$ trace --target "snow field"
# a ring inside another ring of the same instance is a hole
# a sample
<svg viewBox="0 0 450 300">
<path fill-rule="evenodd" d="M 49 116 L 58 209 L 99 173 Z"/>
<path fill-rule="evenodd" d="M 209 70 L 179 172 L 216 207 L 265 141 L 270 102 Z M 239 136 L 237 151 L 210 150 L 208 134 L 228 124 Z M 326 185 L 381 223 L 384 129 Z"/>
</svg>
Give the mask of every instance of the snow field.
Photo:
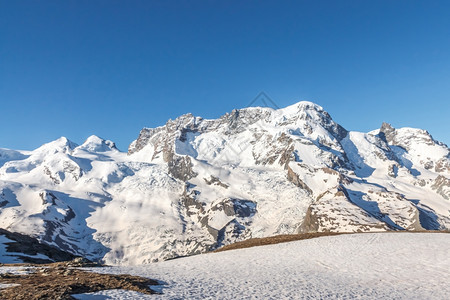
<svg viewBox="0 0 450 300">
<path fill-rule="evenodd" d="M 324 237 L 307 240 L 200 255 L 152 264 L 132 267 L 111 267 L 91 270 L 96 272 L 115 273 L 127 273 L 151 278 L 163 281 L 162 295 L 147 296 L 119 290 L 77 296 L 77 299 L 150 299 L 450 299 L 450 287 L 448 283 L 450 279 L 450 235 L 443 233 L 367 233 L 359 234 Z"/>
</svg>

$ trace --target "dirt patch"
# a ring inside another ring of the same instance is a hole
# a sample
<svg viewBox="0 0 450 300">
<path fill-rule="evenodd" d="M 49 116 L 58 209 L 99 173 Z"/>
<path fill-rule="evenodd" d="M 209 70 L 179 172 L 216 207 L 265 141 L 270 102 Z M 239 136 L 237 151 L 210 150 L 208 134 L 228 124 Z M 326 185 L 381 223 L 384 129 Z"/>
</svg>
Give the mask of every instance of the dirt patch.
<svg viewBox="0 0 450 300">
<path fill-rule="evenodd" d="M 19 284 L 19 286 L 12 286 L 0 290 L 0 299 L 14 299 L 18 300 L 41 299 L 75 299 L 70 295 L 83 293 L 96 292 L 103 290 L 116 289 L 124 289 L 138 292 L 146 294 L 158 294 L 148 286 L 160 284 L 156 281 L 151 279 L 136 276 L 126 275 L 117 275 L 93 273 L 65 266 L 61 264 L 54 264 L 38 268 L 30 268 L 28 271 L 32 273 L 26 275 L 0 274 L 0 283 L 7 284 Z"/>
<path fill-rule="evenodd" d="M 309 239 L 324 236 L 331 236 L 345 234 L 347 233 L 322 232 L 315 232 L 313 233 L 307 233 L 287 235 L 279 235 L 270 237 L 262 238 L 254 238 L 224 246 L 214 251 L 214 252 L 218 252 L 237 249 L 259 246 L 275 244 L 300 240 Z"/>
<path fill-rule="evenodd" d="M 270 237 L 262 238 L 254 238 L 224 246 L 212 252 L 218 252 L 239 249 L 259 246 L 275 244 L 294 241 L 302 240 L 320 237 L 325 236 L 333 236 L 345 234 L 354 234 L 358 232 L 313 232 L 311 233 L 306 233 L 286 235 L 279 235 Z M 433 230 L 425 230 L 423 231 L 391 231 L 375 232 L 378 233 L 402 233 L 406 232 L 413 233 L 450 233 L 448 230 L 443 231 Z M 366 232 L 369 233 L 376 233 L 374 232 Z"/>
</svg>

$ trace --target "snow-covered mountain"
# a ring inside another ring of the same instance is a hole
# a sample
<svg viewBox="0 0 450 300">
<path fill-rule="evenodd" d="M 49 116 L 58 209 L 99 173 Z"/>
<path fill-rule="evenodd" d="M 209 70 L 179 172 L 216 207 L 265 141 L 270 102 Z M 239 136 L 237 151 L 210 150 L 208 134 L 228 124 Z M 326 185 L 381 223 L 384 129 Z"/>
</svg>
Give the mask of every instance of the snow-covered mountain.
<svg viewBox="0 0 450 300">
<path fill-rule="evenodd" d="M 310 102 L 300 102 L 282 109 L 256 107 L 235 110 L 215 120 L 209 120 L 187 114 L 156 128 L 144 128 L 126 153 L 119 151 L 112 142 L 92 135 L 80 146 L 63 137 L 32 151 L 0 150 L 0 227 L 32 236 L 72 253 L 111 264 L 138 264 L 209 251 L 223 245 L 249 238 L 310 231 L 363 231 L 450 229 L 450 150 L 446 145 L 435 140 L 425 130 L 409 128 L 396 129 L 385 123 L 377 130 L 367 133 L 348 131 L 334 121 L 322 107 Z"/>
</svg>

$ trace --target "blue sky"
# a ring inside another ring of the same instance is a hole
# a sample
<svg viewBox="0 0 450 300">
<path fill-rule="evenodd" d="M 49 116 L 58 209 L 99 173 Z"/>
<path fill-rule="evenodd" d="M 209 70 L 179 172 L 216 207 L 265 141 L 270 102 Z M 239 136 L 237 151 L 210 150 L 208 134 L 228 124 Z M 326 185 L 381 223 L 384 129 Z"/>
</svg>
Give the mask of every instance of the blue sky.
<svg viewBox="0 0 450 300">
<path fill-rule="evenodd" d="M 384 120 L 398 127 L 408 126 L 427 129 L 437 139 L 450 145 L 450 1 L 130 1 L 16 1 L 0 0 L 0 148 L 31 149 L 62 136 L 81 144 L 91 133 L 115 141 L 121 150 L 126 150 L 141 128 L 163 125 L 167 120 L 188 112 L 207 118 L 215 118 L 233 109 L 247 106 L 260 91 L 264 91 L 281 107 L 303 100 L 313 101 L 324 107 L 336 121 L 349 130 L 367 131 L 378 128 Z"/>
</svg>

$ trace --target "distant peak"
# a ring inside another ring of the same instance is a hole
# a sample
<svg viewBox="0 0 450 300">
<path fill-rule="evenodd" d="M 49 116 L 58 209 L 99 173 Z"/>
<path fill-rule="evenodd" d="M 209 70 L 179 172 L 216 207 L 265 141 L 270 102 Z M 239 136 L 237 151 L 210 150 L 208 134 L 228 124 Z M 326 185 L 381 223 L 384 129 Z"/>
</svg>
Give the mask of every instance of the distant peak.
<svg viewBox="0 0 450 300">
<path fill-rule="evenodd" d="M 77 144 L 71 141 L 65 137 L 64 136 L 45 144 L 35 150 L 39 152 L 45 151 L 60 152 L 70 152 L 78 146 Z"/>
<path fill-rule="evenodd" d="M 303 109 L 313 109 L 319 111 L 323 111 L 323 107 L 315 103 L 308 101 L 301 101 L 296 104 L 293 105 L 296 105 L 298 108 Z"/>
<path fill-rule="evenodd" d="M 67 144 L 71 144 L 72 142 L 72 144 L 74 143 L 67 138 L 63 136 L 59 138 L 54 141 L 55 142 Z"/>
<path fill-rule="evenodd" d="M 91 152 L 102 152 L 109 151 L 117 149 L 114 142 L 107 140 L 95 135 L 90 135 L 82 145 L 77 148 L 80 149 Z"/>
<path fill-rule="evenodd" d="M 252 106 L 242 109 L 238 109 L 240 110 L 235 109 L 231 112 L 234 113 L 235 111 L 246 110 L 261 110 L 274 111 L 293 112 L 291 113 L 302 111 L 313 110 L 321 112 L 325 110 L 319 105 L 315 103 L 308 101 L 300 101 L 291 105 L 281 108 L 276 107 L 276 108 L 268 106 Z"/>
<path fill-rule="evenodd" d="M 141 150 L 149 143 L 157 143 L 157 140 L 150 140 L 155 136 L 159 136 L 157 139 L 162 140 L 171 134 L 176 132 L 183 140 L 185 132 L 201 132 L 218 131 L 223 130 L 227 135 L 232 134 L 237 134 L 246 130 L 251 126 L 260 121 L 266 124 L 272 123 L 278 126 L 301 126 L 311 131 L 318 126 L 327 131 L 338 140 L 342 140 L 348 133 L 343 127 L 333 121 L 330 115 L 319 105 L 309 101 L 301 101 L 284 108 L 275 108 L 263 106 L 255 106 L 238 109 L 234 109 L 230 112 L 226 113 L 217 119 L 204 119 L 200 117 L 196 117 L 189 113 L 180 116 L 174 120 L 169 119 L 164 126 L 153 128 L 145 128 L 141 130 L 137 139 L 130 144 L 128 152 L 130 154 Z M 157 135 L 164 131 L 163 135 Z"/>
<path fill-rule="evenodd" d="M 84 143 L 89 143 L 93 142 L 96 143 L 100 143 L 104 141 L 104 139 L 99 137 L 100 136 L 94 135 L 92 135 L 88 137 Z"/>
<path fill-rule="evenodd" d="M 383 122 L 380 129 L 381 131 L 390 130 L 394 130 L 395 128 L 389 123 Z"/>
<path fill-rule="evenodd" d="M 283 115 L 288 116 L 293 116 L 301 114 L 311 115 L 322 115 L 327 118 L 329 118 L 329 116 L 327 112 L 319 105 L 309 101 L 302 101 L 295 103 L 286 107 L 276 110 Z"/>
<path fill-rule="evenodd" d="M 312 109 L 318 111 L 323 111 L 323 108 L 319 105 L 315 103 L 308 101 L 300 101 L 296 103 L 295 103 L 284 108 L 285 109 L 289 109 L 306 110 L 310 110 Z"/>
<path fill-rule="evenodd" d="M 69 147 L 67 148 L 73 149 L 78 146 L 78 145 L 67 138 L 63 136 L 49 143 L 45 144 L 46 145 L 52 145 L 62 147 Z"/>
<path fill-rule="evenodd" d="M 392 142 L 394 139 L 396 134 L 396 130 L 395 129 L 391 124 L 384 122 L 383 122 L 378 133 L 379 137 L 384 141 L 388 143 Z"/>
</svg>

